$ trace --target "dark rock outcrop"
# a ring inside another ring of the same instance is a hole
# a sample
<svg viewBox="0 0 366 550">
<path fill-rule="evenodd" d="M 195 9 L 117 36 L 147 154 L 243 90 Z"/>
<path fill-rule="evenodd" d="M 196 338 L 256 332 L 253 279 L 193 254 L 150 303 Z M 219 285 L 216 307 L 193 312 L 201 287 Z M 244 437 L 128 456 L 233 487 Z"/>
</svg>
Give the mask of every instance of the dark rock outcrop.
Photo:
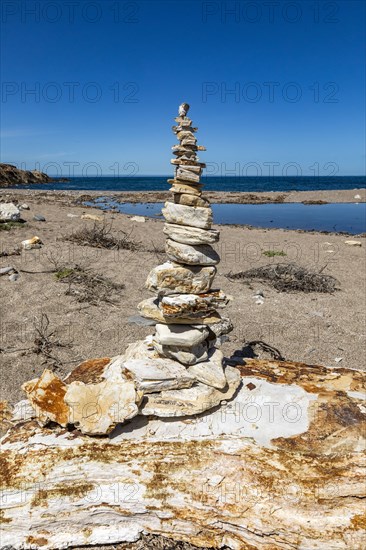
<svg viewBox="0 0 366 550">
<path fill-rule="evenodd" d="M 15 165 L 7 164 L 0 163 L 0 187 L 9 187 L 13 185 L 20 184 L 45 183 L 56 181 L 45 173 L 40 172 L 36 170 L 30 171 L 18 169 Z"/>
</svg>

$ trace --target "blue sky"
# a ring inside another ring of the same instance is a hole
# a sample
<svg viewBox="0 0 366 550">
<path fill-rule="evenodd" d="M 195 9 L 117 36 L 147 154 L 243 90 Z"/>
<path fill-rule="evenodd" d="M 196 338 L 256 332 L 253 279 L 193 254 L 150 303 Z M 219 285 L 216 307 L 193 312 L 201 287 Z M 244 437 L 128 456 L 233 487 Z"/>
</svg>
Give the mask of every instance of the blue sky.
<svg viewBox="0 0 366 550">
<path fill-rule="evenodd" d="M 176 142 L 171 128 L 179 103 L 185 101 L 191 104 L 190 116 L 199 128 L 199 142 L 208 148 L 200 157 L 209 163 L 208 170 L 211 174 L 276 175 L 364 175 L 365 169 L 365 3 L 361 1 L 217 1 L 125 1 L 6 0 L 2 3 L 1 92 L 1 160 L 31 169 L 38 167 L 52 174 L 97 175 L 170 174 L 171 146 Z"/>
</svg>

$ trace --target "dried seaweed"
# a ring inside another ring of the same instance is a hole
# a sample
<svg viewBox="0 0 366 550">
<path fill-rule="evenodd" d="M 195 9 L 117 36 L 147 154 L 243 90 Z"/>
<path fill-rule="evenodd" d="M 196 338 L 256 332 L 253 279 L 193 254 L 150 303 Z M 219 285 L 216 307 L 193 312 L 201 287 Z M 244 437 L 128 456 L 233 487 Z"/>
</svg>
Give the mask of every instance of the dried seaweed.
<svg viewBox="0 0 366 550">
<path fill-rule="evenodd" d="M 312 292 L 327 293 L 334 293 L 337 288 L 338 281 L 332 276 L 323 274 L 321 269 L 318 273 L 292 263 L 280 263 L 278 264 L 271 264 L 239 272 L 234 274 L 230 272 L 225 276 L 233 281 L 259 281 L 270 284 L 274 288 L 280 292 L 303 292 L 308 293 Z"/>
</svg>

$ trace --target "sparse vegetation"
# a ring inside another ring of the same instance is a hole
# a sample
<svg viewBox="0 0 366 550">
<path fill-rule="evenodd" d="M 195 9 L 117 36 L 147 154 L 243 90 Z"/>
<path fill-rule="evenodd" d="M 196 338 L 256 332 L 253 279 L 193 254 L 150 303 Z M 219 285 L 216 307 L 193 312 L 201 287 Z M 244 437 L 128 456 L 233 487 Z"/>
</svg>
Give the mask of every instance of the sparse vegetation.
<svg viewBox="0 0 366 550">
<path fill-rule="evenodd" d="M 9 231 L 14 228 L 18 228 L 23 227 L 24 223 L 23 222 L 15 221 L 10 221 L 8 222 L 1 222 L 0 225 L 0 231 Z"/>
<path fill-rule="evenodd" d="M 284 251 L 266 250 L 262 252 L 262 254 L 268 257 L 283 256 L 287 256 L 287 255 Z"/>
<path fill-rule="evenodd" d="M 337 288 L 338 281 L 333 277 L 329 275 L 324 275 L 321 271 L 315 272 L 292 263 L 288 264 L 272 264 L 239 272 L 235 274 L 231 273 L 227 274 L 228 279 L 235 281 L 259 281 L 270 284 L 272 287 L 281 292 L 303 292 L 307 293 L 312 292 L 329 293 L 333 293 Z"/>
<path fill-rule="evenodd" d="M 69 346 L 70 344 L 61 342 L 60 340 L 55 337 L 55 331 L 50 329 L 50 322 L 46 313 L 42 313 L 40 317 L 34 320 L 33 326 L 35 333 L 33 352 L 37 354 L 41 354 L 44 358 L 44 364 L 48 363 L 54 369 L 60 368 L 62 365 L 62 361 L 54 355 L 54 348 L 65 347 Z"/>
<path fill-rule="evenodd" d="M 123 231 L 119 231 L 115 235 L 112 231 L 112 224 L 108 224 L 104 222 L 103 224 L 94 223 L 92 227 L 85 226 L 71 234 L 65 237 L 65 240 L 75 243 L 82 246 L 119 250 L 120 249 L 134 251 L 141 249 L 141 244 L 131 239 L 131 233 L 129 234 Z"/>
<path fill-rule="evenodd" d="M 71 267 L 65 267 L 56 272 L 55 275 L 58 281 L 68 285 L 68 289 L 66 291 L 66 295 L 73 296 L 79 303 L 88 303 L 91 305 L 97 305 L 102 302 L 113 304 L 117 302 L 120 295 L 120 291 L 126 288 L 124 284 L 115 283 L 109 279 L 99 274 L 93 272 L 80 266 Z"/>
</svg>

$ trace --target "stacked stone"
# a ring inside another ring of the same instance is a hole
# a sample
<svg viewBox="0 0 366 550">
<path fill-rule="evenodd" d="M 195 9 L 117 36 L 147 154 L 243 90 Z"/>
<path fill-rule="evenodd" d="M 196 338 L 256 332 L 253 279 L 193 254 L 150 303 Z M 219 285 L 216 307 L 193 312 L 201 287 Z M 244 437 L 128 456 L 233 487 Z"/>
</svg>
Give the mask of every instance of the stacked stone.
<svg viewBox="0 0 366 550">
<path fill-rule="evenodd" d="M 170 161 L 175 167 L 175 177 L 167 182 L 171 184 L 172 200 L 166 202 L 162 212 L 166 221 L 163 232 L 167 235 L 166 250 L 169 261 L 153 269 L 147 278 L 147 287 L 152 291 L 157 293 L 157 297 L 139 303 L 140 314 L 157 322 L 155 334 L 152 340 L 152 346 L 160 356 L 177 361 L 186 367 L 189 373 L 200 382 L 221 390 L 226 387 L 227 383 L 223 366 L 223 353 L 217 348 L 221 341 L 221 336 L 231 330 L 231 322 L 227 319 L 222 319 L 216 310 L 227 305 L 228 299 L 223 292 L 212 287 L 220 258 L 211 245 L 219 240 L 219 231 L 212 228 L 212 211 L 209 201 L 202 197 L 202 185 L 200 178 L 205 164 L 199 161 L 197 151 L 206 151 L 205 147 L 197 145 L 196 129 L 192 125 L 192 120 L 186 116 L 190 106 L 182 104 L 173 130 L 180 142 L 171 149 L 176 157 Z"/>
</svg>

